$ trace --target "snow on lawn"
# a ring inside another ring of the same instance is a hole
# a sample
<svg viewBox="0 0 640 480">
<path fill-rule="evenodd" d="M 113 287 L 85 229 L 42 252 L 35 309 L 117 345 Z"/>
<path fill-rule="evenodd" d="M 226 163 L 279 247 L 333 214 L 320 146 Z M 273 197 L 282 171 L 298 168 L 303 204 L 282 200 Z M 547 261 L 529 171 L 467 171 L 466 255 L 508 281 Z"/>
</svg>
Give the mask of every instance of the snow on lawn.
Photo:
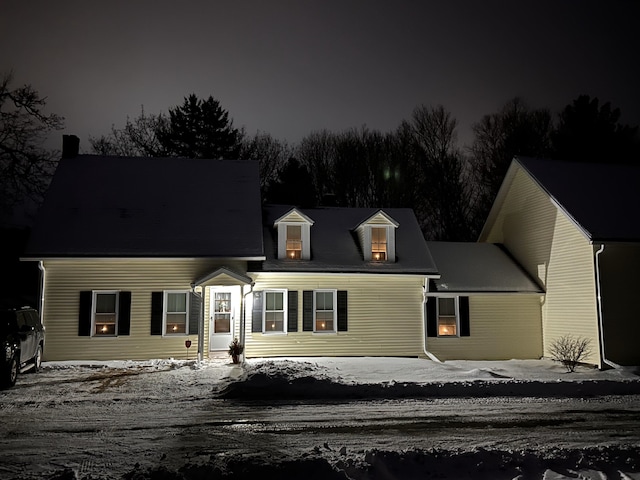
<svg viewBox="0 0 640 480">
<path fill-rule="evenodd" d="M 226 360 L 209 360 L 199 363 L 192 360 L 171 360 L 92 362 L 44 362 L 41 374 L 20 376 L 16 387 L 2 393 L 1 401 L 27 404 L 34 401 L 21 394 L 20 389 L 38 389 L 39 402 L 54 408 L 62 402 L 84 404 L 117 400 L 118 404 L 144 396 L 156 403 L 146 403 L 144 408 L 161 408 L 165 399 L 207 398 L 240 398 L 247 400 L 319 398 L 344 399 L 473 396 L 582 397 L 605 395 L 640 395 L 640 380 L 637 367 L 602 371 L 581 365 L 574 373 L 567 373 L 562 365 L 549 360 L 449 361 L 442 363 L 413 358 L 377 358 L 369 357 L 248 359 L 244 364 L 234 365 Z M 568 450 L 550 447 L 533 451 L 484 449 L 461 445 L 459 450 L 367 450 L 355 452 L 325 444 L 296 456 L 247 455 L 213 456 L 205 463 L 189 462 L 178 468 L 137 466 L 124 475 L 109 477 L 83 474 L 67 467 L 52 474 L 37 476 L 22 475 L 9 477 L 13 479 L 84 480 L 119 478 L 130 480 L 175 480 L 258 478 L 355 479 L 526 479 L 557 480 L 570 478 L 640 480 L 640 448 L 636 446 L 614 445 Z"/>
</svg>

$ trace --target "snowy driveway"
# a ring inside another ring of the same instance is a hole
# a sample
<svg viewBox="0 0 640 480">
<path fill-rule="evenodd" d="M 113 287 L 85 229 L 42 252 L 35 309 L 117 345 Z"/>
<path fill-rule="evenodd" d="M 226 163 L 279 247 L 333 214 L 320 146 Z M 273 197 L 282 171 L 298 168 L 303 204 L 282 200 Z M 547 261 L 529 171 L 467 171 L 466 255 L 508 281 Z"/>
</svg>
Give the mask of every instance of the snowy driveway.
<svg viewBox="0 0 640 480">
<path fill-rule="evenodd" d="M 243 368 L 223 362 L 210 362 L 197 367 L 191 362 L 123 362 L 105 365 L 47 364 L 40 374 L 21 376 L 15 388 L 0 392 L 0 479 L 50 478 L 67 468 L 68 478 L 119 478 L 132 471 L 142 479 L 160 466 L 183 474 L 187 465 L 210 465 L 231 459 L 274 463 L 284 458 L 297 463 L 316 457 L 353 479 L 365 470 L 358 466 L 375 452 L 435 452 L 450 463 L 440 465 L 439 475 L 445 475 L 466 455 L 474 455 L 472 465 L 501 453 L 500 462 L 510 464 L 526 454 L 538 459 L 530 478 L 572 478 L 549 475 L 578 468 L 574 464 L 581 458 L 585 469 L 610 470 L 638 479 L 640 434 L 640 385 L 633 374 L 586 371 L 569 378 L 549 364 L 533 378 L 522 380 L 514 377 L 531 375 L 530 365 L 521 362 L 455 363 L 431 371 L 433 361 L 387 359 L 384 365 L 373 359 L 317 359 L 306 362 L 273 362 L 253 361 Z M 420 478 L 426 478 L 414 454 L 409 468 L 405 457 L 402 463 Z M 569 392 L 584 392 L 564 397 L 550 392 L 560 384 Z M 505 477 L 489 476 L 485 478 L 517 478 L 501 463 Z M 487 384 L 500 391 L 515 394 L 494 396 Z M 516 395 L 518 389 L 539 394 Z M 350 399 L 341 401 L 338 394 L 346 392 Z M 453 397 L 445 396 L 446 391 L 459 393 Z M 407 470 L 398 478 L 407 478 Z"/>
</svg>

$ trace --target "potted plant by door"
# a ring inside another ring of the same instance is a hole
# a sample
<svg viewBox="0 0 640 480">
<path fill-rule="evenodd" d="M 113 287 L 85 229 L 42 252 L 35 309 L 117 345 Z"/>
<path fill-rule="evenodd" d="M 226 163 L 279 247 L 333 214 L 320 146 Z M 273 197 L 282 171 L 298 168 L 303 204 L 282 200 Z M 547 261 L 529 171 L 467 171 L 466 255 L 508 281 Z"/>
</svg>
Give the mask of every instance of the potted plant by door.
<svg viewBox="0 0 640 480">
<path fill-rule="evenodd" d="M 232 360 L 234 364 L 238 364 L 239 362 L 239 357 L 243 352 L 244 348 L 237 338 L 233 338 L 235 339 L 230 343 L 229 348 L 228 354 L 232 357 Z"/>
</svg>

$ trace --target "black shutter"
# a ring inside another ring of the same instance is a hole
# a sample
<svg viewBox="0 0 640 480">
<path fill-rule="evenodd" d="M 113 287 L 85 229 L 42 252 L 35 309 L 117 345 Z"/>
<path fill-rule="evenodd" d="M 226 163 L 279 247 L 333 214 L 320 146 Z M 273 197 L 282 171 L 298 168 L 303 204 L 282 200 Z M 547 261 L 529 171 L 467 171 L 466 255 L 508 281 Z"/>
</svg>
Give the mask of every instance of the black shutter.
<svg viewBox="0 0 640 480">
<path fill-rule="evenodd" d="M 459 305 L 460 327 L 460 336 L 470 336 L 470 331 L 469 308 L 469 297 L 464 297 L 460 296 L 459 299 Z"/>
<path fill-rule="evenodd" d="M 151 335 L 162 335 L 163 311 L 163 304 L 164 296 L 163 292 L 152 292 L 151 313 L 151 326 L 150 331 Z"/>
<path fill-rule="evenodd" d="M 260 291 L 255 291 L 253 294 L 252 324 L 252 332 L 262 332 L 263 296 L 264 292 Z"/>
<path fill-rule="evenodd" d="M 348 309 L 347 300 L 347 291 L 337 291 L 337 331 L 348 331 L 348 317 L 347 313 Z"/>
<path fill-rule="evenodd" d="M 119 301 L 118 324 L 118 335 L 130 335 L 131 298 L 131 291 L 120 291 L 119 294 Z"/>
<path fill-rule="evenodd" d="M 188 333 L 191 335 L 199 335 L 199 326 L 201 315 L 202 300 L 202 296 L 195 292 L 190 292 L 189 312 L 189 316 Z"/>
<path fill-rule="evenodd" d="M 427 337 L 437 337 L 437 297 L 427 297 L 426 307 L 427 325 Z"/>
<path fill-rule="evenodd" d="M 92 305 L 92 291 L 80 291 L 79 308 L 78 336 L 91 336 L 91 327 Z"/>
<path fill-rule="evenodd" d="M 287 332 L 298 332 L 298 291 L 288 291 L 288 317 Z"/>
<path fill-rule="evenodd" d="M 303 291 L 303 331 L 313 331 L 313 291 Z"/>
</svg>

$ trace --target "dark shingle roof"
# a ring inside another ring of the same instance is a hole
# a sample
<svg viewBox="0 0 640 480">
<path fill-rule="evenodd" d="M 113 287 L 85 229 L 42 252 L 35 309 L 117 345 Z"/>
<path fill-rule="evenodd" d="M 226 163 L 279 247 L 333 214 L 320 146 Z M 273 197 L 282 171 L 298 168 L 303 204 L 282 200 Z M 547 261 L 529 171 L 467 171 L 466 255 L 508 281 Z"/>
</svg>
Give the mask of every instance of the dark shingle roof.
<svg viewBox="0 0 640 480">
<path fill-rule="evenodd" d="M 592 242 L 640 242 L 640 166 L 630 165 L 582 163 L 518 157 L 514 160 L 519 163 L 577 225 Z"/>
<path fill-rule="evenodd" d="M 434 287 L 437 292 L 446 292 L 471 293 L 475 292 L 492 293 L 543 293 L 542 289 L 516 262 L 500 245 L 486 243 L 458 242 L 427 242 L 428 247 L 438 267 L 441 277 L 432 281 L 430 291 Z"/>
<path fill-rule="evenodd" d="M 25 256 L 29 258 L 81 256 L 105 257 L 150 256 L 176 257 L 263 257 L 258 163 L 254 161 L 216 160 L 174 158 L 136 158 L 81 155 L 61 160 L 37 219 Z"/>
<path fill-rule="evenodd" d="M 277 233 L 273 223 L 294 207 L 279 205 L 265 207 L 263 212 L 266 261 L 261 264 L 256 263 L 250 266 L 250 271 L 365 273 L 437 274 L 437 269 L 434 263 L 412 209 L 394 208 L 382 209 L 385 213 L 398 222 L 399 226 L 396 230 L 396 262 L 374 262 L 364 261 L 357 237 L 353 229 L 380 210 L 376 208 L 331 208 L 297 209 L 315 222 L 310 228 L 311 242 L 311 261 L 297 260 L 277 259 Z"/>
</svg>

